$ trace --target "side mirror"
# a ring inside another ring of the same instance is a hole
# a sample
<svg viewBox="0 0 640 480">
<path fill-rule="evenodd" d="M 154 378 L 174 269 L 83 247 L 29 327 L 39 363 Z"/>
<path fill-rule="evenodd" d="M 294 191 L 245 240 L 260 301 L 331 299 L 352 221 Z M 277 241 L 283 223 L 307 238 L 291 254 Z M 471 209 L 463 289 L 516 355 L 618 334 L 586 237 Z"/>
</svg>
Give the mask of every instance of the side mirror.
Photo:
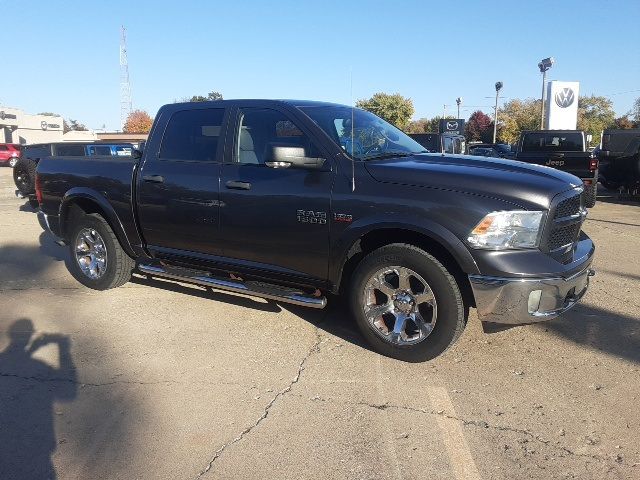
<svg viewBox="0 0 640 480">
<path fill-rule="evenodd" d="M 326 161 L 324 158 L 307 157 L 305 149 L 302 147 L 287 145 L 270 144 L 268 146 L 266 166 L 273 168 L 287 168 L 292 167 L 310 169 L 321 169 Z"/>
<path fill-rule="evenodd" d="M 132 151 L 131 155 L 133 159 L 140 159 L 142 156 L 142 151 L 138 149 L 132 149 Z"/>
</svg>

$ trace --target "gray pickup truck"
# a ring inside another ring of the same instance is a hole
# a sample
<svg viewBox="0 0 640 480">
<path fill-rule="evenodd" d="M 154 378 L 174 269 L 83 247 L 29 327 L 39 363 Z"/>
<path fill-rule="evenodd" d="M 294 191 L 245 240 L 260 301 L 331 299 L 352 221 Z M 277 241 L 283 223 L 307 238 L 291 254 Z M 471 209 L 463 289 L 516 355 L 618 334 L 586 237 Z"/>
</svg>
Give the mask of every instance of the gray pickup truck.
<svg viewBox="0 0 640 480">
<path fill-rule="evenodd" d="M 460 336 L 467 322 L 469 309 L 475 307 L 481 320 L 511 324 L 529 323 L 554 318 L 577 303 L 587 290 L 595 246 L 581 228 L 585 213 L 582 181 L 569 173 L 513 161 L 461 155 L 424 153 L 424 148 L 401 131 L 371 113 L 341 105 L 307 101 L 229 100 L 212 102 L 172 104 L 160 108 L 144 150 L 129 157 L 45 157 L 38 163 L 35 186 L 40 208 L 51 231 L 69 246 L 71 274 L 87 287 L 102 290 L 125 284 L 135 272 L 316 308 L 324 308 L 329 294 L 344 296 L 363 335 L 377 352 L 408 361 L 422 361 L 439 355 Z"/>
</svg>

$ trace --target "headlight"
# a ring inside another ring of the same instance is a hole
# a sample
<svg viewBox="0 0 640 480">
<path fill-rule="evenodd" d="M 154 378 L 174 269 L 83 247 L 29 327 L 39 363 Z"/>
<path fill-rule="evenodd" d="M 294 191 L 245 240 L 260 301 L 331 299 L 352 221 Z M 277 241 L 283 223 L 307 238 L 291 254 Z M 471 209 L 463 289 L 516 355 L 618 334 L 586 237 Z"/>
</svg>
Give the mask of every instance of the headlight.
<svg viewBox="0 0 640 480">
<path fill-rule="evenodd" d="M 473 247 L 477 248 L 501 250 L 505 249 L 534 248 L 538 247 L 542 221 L 545 211 L 502 211 L 490 213 L 483 218 L 471 232 L 467 240 Z"/>
</svg>

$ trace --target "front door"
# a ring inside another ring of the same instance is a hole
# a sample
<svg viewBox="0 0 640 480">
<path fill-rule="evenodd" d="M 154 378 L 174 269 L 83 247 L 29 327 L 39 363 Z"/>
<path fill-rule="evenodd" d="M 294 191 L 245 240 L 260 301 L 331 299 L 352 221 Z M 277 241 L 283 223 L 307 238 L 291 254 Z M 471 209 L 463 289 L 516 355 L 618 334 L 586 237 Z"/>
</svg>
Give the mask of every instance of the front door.
<svg viewBox="0 0 640 480">
<path fill-rule="evenodd" d="M 309 136 L 283 111 L 270 108 L 239 108 L 234 126 L 233 153 L 222 166 L 220 202 L 221 236 L 225 257 L 239 261 L 249 268 L 274 271 L 284 275 L 292 275 L 323 280 L 327 278 L 331 191 L 333 176 L 329 159 L 325 163 L 326 169 L 321 171 L 294 167 L 274 168 L 268 157 L 272 145 L 303 147 L 309 156 L 322 156 Z"/>
</svg>

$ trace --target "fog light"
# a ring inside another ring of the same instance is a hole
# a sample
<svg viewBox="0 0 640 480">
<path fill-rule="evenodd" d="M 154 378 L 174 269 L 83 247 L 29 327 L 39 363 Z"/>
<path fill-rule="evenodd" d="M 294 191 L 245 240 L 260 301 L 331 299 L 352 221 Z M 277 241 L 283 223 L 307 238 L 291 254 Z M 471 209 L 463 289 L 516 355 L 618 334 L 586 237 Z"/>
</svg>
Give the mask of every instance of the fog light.
<svg viewBox="0 0 640 480">
<path fill-rule="evenodd" d="M 528 313 L 532 314 L 538 311 L 540 305 L 542 290 L 534 290 L 529 294 L 528 303 Z"/>
</svg>

